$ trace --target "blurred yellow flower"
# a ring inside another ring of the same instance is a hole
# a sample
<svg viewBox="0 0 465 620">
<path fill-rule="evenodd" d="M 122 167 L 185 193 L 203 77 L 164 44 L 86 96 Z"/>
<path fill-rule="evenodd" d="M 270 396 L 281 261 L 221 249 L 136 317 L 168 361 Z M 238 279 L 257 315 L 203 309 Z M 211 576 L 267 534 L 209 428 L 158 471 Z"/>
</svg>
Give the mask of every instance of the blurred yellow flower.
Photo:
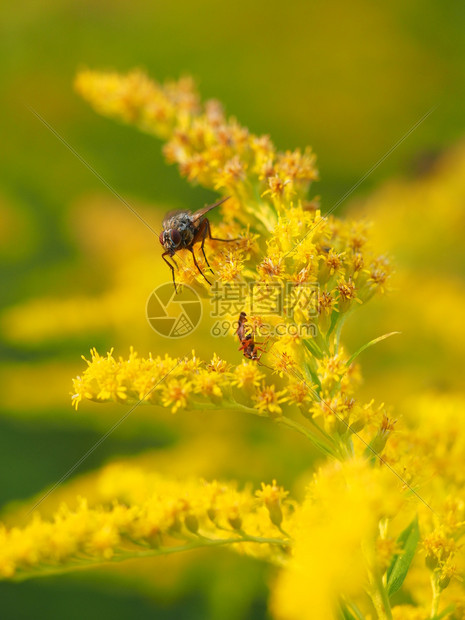
<svg viewBox="0 0 465 620">
<path fill-rule="evenodd" d="M 256 545 L 264 545 L 266 557 L 272 561 L 288 543 L 279 532 L 272 519 L 257 506 L 250 491 L 239 491 L 230 485 L 197 481 L 179 481 L 167 479 L 136 468 L 121 472 L 116 468 L 109 468 L 100 483 L 106 487 L 108 496 L 113 499 L 111 505 L 90 507 L 85 499 L 81 498 L 76 509 L 71 510 L 64 503 L 55 514 L 52 521 L 45 521 L 37 516 L 24 528 L 0 528 L 0 576 L 20 579 L 37 574 L 50 574 L 82 566 L 101 563 L 109 560 L 153 556 L 191 548 L 241 543 L 241 549 L 246 552 Z M 284 519 L 288 517 L 287 506 L 284 511 Z M 123 503 L 117 500 L 118 496 L 125 499 Z M 253 516 L 259 513 L 259 522 Z"/>
</svg>

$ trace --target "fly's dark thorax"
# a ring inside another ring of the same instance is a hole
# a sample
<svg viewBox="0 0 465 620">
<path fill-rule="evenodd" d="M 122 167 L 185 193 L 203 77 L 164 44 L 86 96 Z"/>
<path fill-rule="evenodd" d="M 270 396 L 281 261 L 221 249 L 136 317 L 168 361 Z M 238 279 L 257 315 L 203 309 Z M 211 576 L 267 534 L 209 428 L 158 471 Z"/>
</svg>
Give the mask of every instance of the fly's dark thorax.
<svg viewBox="0 0 465 620">
<path fill-rule="evenodd" d="M 186 247 L 190 246 L 194 237 L 195 230 L 191 215 L 188 211 L 183 213 L 177 213 L 164 223 L 165 229 L 173 229 L 178 230 L 181 235 L 182 241 L 180 247 Z"/>
</svg>

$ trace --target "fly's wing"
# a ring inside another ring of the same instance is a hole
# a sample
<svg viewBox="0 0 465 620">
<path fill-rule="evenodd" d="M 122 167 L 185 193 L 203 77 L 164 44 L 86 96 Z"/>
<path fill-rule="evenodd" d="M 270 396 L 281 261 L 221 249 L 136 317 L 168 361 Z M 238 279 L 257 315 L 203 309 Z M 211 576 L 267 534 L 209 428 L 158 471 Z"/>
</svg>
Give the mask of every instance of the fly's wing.
<svg viewBox="0 0 465 620">
<path fill-rule="evenodd" d="M 211 210 L 219 206 L 231 197 L 228 196 L 215 203 L 211 205 L 206 206 L 198 210 L 193 214 L 192 219 L 194 223 L 196 222 Z"/>
<path fill-rule="evenodd" d="M 169 220 L 175 216 L 183 214 L 189 214 L 190 212 L 186 210 L 172 210 L 166 214 L 162 222 L 162 225 L 164 229 Z"/>
</svg>

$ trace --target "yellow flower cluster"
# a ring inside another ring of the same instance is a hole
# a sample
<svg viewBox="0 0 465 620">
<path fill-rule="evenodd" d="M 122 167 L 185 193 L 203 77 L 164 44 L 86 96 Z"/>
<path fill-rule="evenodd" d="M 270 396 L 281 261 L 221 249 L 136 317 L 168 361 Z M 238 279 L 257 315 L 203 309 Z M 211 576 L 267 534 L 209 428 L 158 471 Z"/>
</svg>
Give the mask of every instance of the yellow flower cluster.
<svg viewBox="0 0 465 620">
<path fill-rule="evenodd" d="M 184 79 L 176 83 L 158 84 L 150 80 L 140 70 L 124 75 L 101 73 L 86 70 L 80 73 L 76 80 L 76 90 L 101 113 L 133 124 L 144 130 L 168 141 L 163 151 L 168 161 L 179 165 L 181 174 L 190 181 L 217 190 L 221 190 L 241 199 L 241 206 L 253 213 L 254 191 L 270 194 L 273 199 L 306 195 L 309 185 L 318 175 L 315 165 L 315 158 L 310 149 L 282 152 L 277 151 L 268 136 L 254 136 L 233 118 L 227 119 L 220 103 L 213 100 L 202 105 L 191 81 Z"/>
<path fill-rule="evenodd" d="M 99 113 L 122 120 L 129 123 L 135 123 L 144 130 L 162 136 L 170 135 L 181 120 L 199 113 L 200 109 L 200 102 L 193 83 L 188 77 L 175 83 L 170 82 L 161 87 L 152 82 L 141 71 L 134 71 L 124 77 L 115 73 L 97 73 L 89 71 L 83 71 L 78 75 L 75 85 L 77 90 L 92 103 Z"/>
<path fill-rule="evenodd" d="M 112 401 L 135 406 L 143 403 L 169 408 L 173 414 L 183 410 L 237 411 L 266 417 L 303 434 L 325 453 L 340 458 L 354 450 L 352 437 L 366 427 L 367 437 L 355 447 L 361 452 L 370 440 L 376 453 L 381 454 L 387 441 L 386 416 L 382 407 L 374 407 L 372 402 L 361 406 L 351 397 L 359 375 L 342 355 L 322 359 L 314 376 L 319 385 L 328 383 L 321 397 L 317 388 L 291 366 L 281 373 L 280 358 L 276 358 L 277 374 L 285 374 L 280 386 L 270 381 L 257 363 L 245 361 L 233 367 L 215 354 L 211 362 L 203 362 L 194 353 L 189 357 L 175 359 L 169 356 L 141 358 L 132 348 L 128 359 L 115 358 L 112 351 L 103 356 L 93 349 L 84 372 L 73 380 L 72 402 L 76 410 L 83 399 L 105 402 Z M 292 418 L 296 410 L 311 422 L 311 426 L 304 426 Z M 376 441 L 380 434 L 385 439 L 381 442 Z"/>
<path fill-rule="evenodd" d="M 463 400 L 429 395 L 406 404 L 410 417 L 400 433 L 394 433 L 383 455 L 383 462 L 361 456 L 323 467 L 315 477 L 303 506 L 296 511 L 293 557 L 278 579 L 273 598 L 274 615 L 279 619 L 292 620 L 308 617 L 331 617 L 337 604 L 354 615 L 356 609 L 367 611 L 372 605 L 380 618 L 429 618 L 437 617 L 442 609 L 456 610 L 457 614 L 443 617 L 461 618 L 460 609 L 464 602 L 463 579 L 465 572 L 465 558 L 462 551 L 465 534 L 465 514 L 463 464 L 465 448 L 459 411 L 463 411 Z M 396 589 L 392 583 L 397 559 L 408 554 L 408 540 L 415 557 L 405 566 L 405 590 L 419 604 L 415 606 L 395 605 L 390 599 Z M 392 433 L 393 422 L 384 416 L 380 430 L 373 443 L 382 441 L 382 434 Z M 416 515 L 420 524 L 416 533 L 414 526 Z M 401 530 L 410 531 L 410 538 L 402 535 Z M 369 450 L 365 450 L 365 457 L 371 456 Z"/>
<path fill-rule="evenodd" d="M 64 503 L 49 522 L 37 516 L 24 528 L 0 528 L 0 576 L 21 579 L 38 574 L 48 574 L 104 562 L 165 554 L 200 547 L 231 545 L 243 552 L 275 562 L 281 563 L 290 541 L 288 535 L 283 534 L 281 523 L 287 527 L 292 512 L 284 492 L 280 491 L 280 522 L 276 523 L 275 513 L 269 510 L 269 500 L 259 494 L 255 497 L 250 490 L 240 491 L 233 485 L 216 482 L 188 481 L 179 482 L 135 467 L 109 466 L 100 474 L 98 482 L 102 504 L 90 507 L 86 499 L 78 499 L 77 508 L 71 509 Z"/>
<path fill-rule="evenodd" d="M 74 509 L 60 509 L 53 522 L 32 521 L 25 529 L 3 530 L 3 571 L 17 561 L 17 578 L 72 569 L 78 566 L 172 552 L 198 547 L 234 544 L 234 548 L 279 564 L 282 569 L 272 590 L 272 608 L 275 617 L 290 620 L 308 617 L 332 617 L 334 606 L 347 610 L 376 608 L 378 618 L 389 617 L 389 575 L 396 560 L 407 552 L 400 533 L 419 513 L 421 537 L 414 570 L 419 576 L 407 587 L 421 605 L 428 605 L 428 582 L 424 583 L 425 577 L 431 571 L 435 608 L 441 599 L 445 605 L 460 601 L 460 576 L 465 568 L 460 550 L 465 532 L 465 504 L 458 494 L 463 487 L 462 473 L 458 466 L 462 444 L 458 444 L 454 471 L 441 472 L 444 456 L 440 449 L 433 451 L 431 445 L 445 446 L 454 432 L 452 422 L 456 409 L 451 403 L 447 416 L 440 420 L 439 411 L 447 412 L 447 403 L 443 398 L 430 413 L 437 423 L 431 425 L 418 408 L 414 416 L 427 427 L 406 429 L 395 435 L 385 458 L 400 471 L 408 482 L 409 487 L 388 468 L 361 456 L 326 465 L 315 475 L 302 506 L 288 499 L 288 494 L 274 481 L 254 493 L 237 491 L 234 486 L 215 483 L 175 482 L 127 462 L 108 466 L 98 476 L 94 490 L 86 489 L 94 504 L 89 506 L 81 501 Z M 427 499 L 434 487 L 436 513 L 411 494 L 414 487 Z M 393 618 L 415 617 L 419 607 L 407 609 L 402 605 L 392 609 Z M 166 525 L 157 546 L 147 533 L 161 522 Z M 85 530 L 85 536 L 76 538 L 77 523 Z M 69 538 L 79 542 L 67 555 Z M 216 357 L 211 363 L 220 369 L 223 363 Z M 384 421 L 385 432 L 389 424 Z"/>
<path fill-rule="evenodd" d="M 420 552 L 418 556 L 410 588 L 416 599 L 427 607 L 432 593 L 431 618 L 438 614 L 440 600 L 445 607 L 465 600 L 463 589 L 463 577 L 465 573 L 465 557 L 461 551 L 465 534 L 465 504 L 464 497 L 465 479 L 463 471 L 463 455 L 465 451 L 465 437 L 463 433 L 462 413 L 465 407 L 463 397 L 430 394 L 412 397 L 405 402 L 405 414 L 409 432 L 395 433 L 386 448 L 384 458 L 399 472 L 403 472 L 404 480 L 415 487 L 430 506 L 418 505 L 420 527 Z"/>
<path fill-rule="evenodd" d="M 83 398 L 102 402 L 106 401 L 125 402 L 132 404 L 141 401 L 169 408 L 174 414 L 180 409 L 223 409 L 227 407 L 247 410 L 253 407 L 253 401 L 257 402 L 255 414 L 280 413 L 282 409 L 277 409 L 278 401 L 278 394 L 272 395 L 274 386 L 266 387 L 263 381 L 264 375 L 257 365 L 242 364 L 233 369 L 215 354 L 210 363 L 205 363 L 192 353 L 191 357 L 174 359 L 169 356 L 141 358 L 131 349 L 128 360 L 115 359 L 111 351 L 103 357 L 93 348 L 90 361 L 86 360 L 87 367 L 82 375 L 73 380 L 74 392 L 72 396 L 73 405 L 77 408 Z M 241 404 L 241 396 L 245 393 L 249 395 L 247 404 Z M 267 389 L 271 395 L 266 398 Z"/>
<path fill-rule="evenodd" d="M 373 468 L 363 459 L 354 459 L 341 464 L 328 464 L 316 474 L 301 509 L 296 513 L 293 555 L 286 567 L 278 577 L 272 595 L 272 609 L 276 618 L 280 620 L 308 620 L 337 617 L 337 607 L 349 601 L 362 609 L 367 609 L 370 598 L 377 611 L 376 618 L 385 618 L 382 601 L 378 599 L 380 582 L 396 548 L 391 546 L 391 556 L 386 559 L 384 551 L 380 559 L 378 552 L 380 535 L 386 541 L 387 533 L 380 534 L 379 522 L 388 518 L 393 519 L 403 510 L 402 520 L 412 518 L 414 513 L 406 504 L 406 494 L 401 491 L 399 481 L 386 469 Z"/>
<path fill-rule="evenodd" d="M 357 222 L 343 223 L 333 218 L 322 218 L 316 203 L 308 201 L 308 192 L 312 182 L 318 178 L 314 155 L 310 149 L 279 152 L 268 136 L 254 136 L 233 118 L 227 118 L 219 102 L 209 101 L 202 105 L 191 81 L 182 80 L 177 83 L 158 84 L 139 71 L 124 75 L 102 73 L 85 70 L 76 78 L 76 90 L 101 113 L 128 122 L 167 141 L 164 151 L 168 161 L 177 163 L 188 180 L 231 196 L 222 208 L 226 223 L 221 227 L 222 236 L 229 233 L 236 238 L 240 233 L 243 239 L 232 249 L 225 250 L 213 242 L 214 253 L 212 265 L 221 283 L 250 279 L 266 283 L 287 282 L 295 286 L 319 282 L 323 299 L 321 304 L 327 331 L 337 312 L 347 312 L 357 300 L 365 301 L 378 289 L 382 290 L 389 276 L 389 268 L 384 258 L 372 254 L 368 249 L 366 226 Z M 250 227 L 265 238 L 265 256 L 257 262 L 254 250 L 257 236 L 248 232 Z M 186 263 L 180 267 L 179 281 L 191 283 L 200 276 Z M 252 250 L 254 263 L 249 262 Z"/>
<path fill-rule="evenodd" d="M 283 520 L 282 503 L 289 494 L 282 487 L 278 487 L 275 479 L 271 485 L 262 483 L 262 488 L 256 492 L 256 496 L 263 501 L 269 512 L 272 523 L 278 527 L 280 527 Z"/>
</svg>

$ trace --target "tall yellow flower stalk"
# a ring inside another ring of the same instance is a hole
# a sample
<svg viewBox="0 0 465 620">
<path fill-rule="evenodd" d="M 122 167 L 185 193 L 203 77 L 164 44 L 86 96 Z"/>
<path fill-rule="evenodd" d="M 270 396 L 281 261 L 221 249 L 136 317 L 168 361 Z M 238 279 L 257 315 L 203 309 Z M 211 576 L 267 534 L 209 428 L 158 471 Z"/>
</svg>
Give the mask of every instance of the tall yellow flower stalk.
<svg viewBox="0 0 465 620">
<path fill-rule="evenodd" d="M 202 360 L 193 351 L 181 357 L 130 350 L 128 356 L 92 351 L 81 374 L 73 380 L 72 404 L 77 408 L 87 400 L 122 403 L 128 413 L 138 406 L 166 408 L 180 417 L 196 410 L 212 410 L 220 415 L 249 414 L 304 435 L 323 456 L 302 501 L 296 501 L 274 480 L 254 492 L 231 483 L 168 479 L 134 466 L 110 467 L 100 474 L 99 491 L 90 503 L 83 497 L 73 509 L 63 504 L 50 522 L 35 515 L 25 527 L 0 530 L 0 575 L 15 579 L 112 561 L 177 552 L 198 547 L 228 546 L 269 561 L 274 567 L 269 608 L 276 619 L 327 618 L 456 618 L 464 599 L 460 578 L 464 567 L 459 551 L 465 529 L 463 479 L 443 465 L 444 453 L 432 448 L 450 441 L 448 424 L 417 425 L 396 420 L 382 403 L 359 401 L 356 391 L 361 379 L 358 355 L 391 334 L 382 335 L 351 353 L 342 346 L 341 335 L 346 319 L 375 295 L 389 288 L 390 269 L 388 259 L 371 246 L 368 223 L 322 216 L 317 201 L 308 194 L 318 175 L 311 149 L 279 152 L 267 136 L 256 136 L 227 116 L 217 101 L 202 103 L 190 79 L 158 85 L 137 70 L 125 76 L 87 71 L 78 74 L 75 88 L 99 112 L 133 125 L 165 141 L 164 154 L 187 179 L 231 198 L 222 205 L 222 221 L 213 236 L 239 238 L 237 243 L 206 242 L 215 282 L 212 289 L 182 253 L 176 279 L 208 295 L 219 287 L 241 286 L 245 292 L 241 306 L 258 341 L 261 332 L 270 334 L 260 362 L 239 357 L 231 365 L 217 354 L 213 337 L 211 358 Z M 229 335 L 238 343 L 231 312 Z M 257 297 L 269 307 L 257 309 Z"/>
<path fill-rule="evenodd" d="M 150 557 L 203 547 L 234 545 L 244 552 L 280 564 L 290 543 L 280 523 L 287 524 L 292 513 L 289 502 L 283 502 L 287 494 L 280 488 L 267 485 L 254 496 L 250 489 L 239 491 L 235 485 L 191 480 L 178 481 L 147 472 L 137 467 L 115 465 L 103 470 L 97 480 L 101 504 L 92 507 L 85 498 L 79 498 L 73 510 L 64 503 L 56 513 L 52 522 L 43 520 L 37 514 L 25 528 L 0 529 L 0 575 L 21 580 L 32 575 L 54 574 L 108 561 L 121 561 L 128 558 Z M 270 505 L 269 496 L 274 494 L 280 515 L 279 524 Z"/>
<path fill-rule="evenodd" d="M 173 412 L 191 407 L 248 410 L 298 428 L 328 454 L 338 455 L 352 449 L 352 433 L 368 426 L 368 442 L 382 423 L 382 411 L 371 404 L 356 403 L 353 392 L 358 380 L 358 369 L 340 345 L 341 328 L 348 315 L 378 292 L 384 290 L 390 274 L 389 264 L 384 256 L 378 256 L 368 245 L 368 225 L 361 222 L 348 222 L 322 217 L 316 202 L 308 199 L 310 184 L 318 177 L 314 156 L 310 149 L 278 152 L 268 136 L 255 136 L 233 119 L 227 119 L 219 102 L 210 101 L 202 105 L 191 81 L 184 80 L 159 86 L 137 71 L 125 76 L 85 71 L 77 76 L 77 91 L 102 113 L 136 125 L 143 130 L 167 140 L 164 151 L 168 161 L 178 163 L 181 173 L 191 181 L 232 196 L 223 206 L 224 221 L 217 235 L 239 237 L 239 243 L 225 247 L 213 241 L 209 254 L 218 282 L 225 287 L 240 283 L 248 286 L 242 309 L 250 314 L 258 295 L 274 304 L 273 294 L 287 292 L 283 302 L 264 316 L 256 312 L 249 317 L 256 328 L 280 325 L 287 334 L 275 338 L 267 362 L 280 377 L 279 385 L 256 364 L 240 363 L 232 369 L 220 359 L 203 362 L 194 357 L 177 360 L 155 358 L 139 359 L 133 352 L 126 362 L 110 355 L 103 359 L 94 350 L 88 368 L 75 382 L 74 405 L 84 398 L 133 402 L 142 400 L 169 407 Z M 190 262 L 182 260 L 177 278 L 182 282 L 204 287 L 205 283 Z M 310 426 L 303 427 L 283 413 L 283 407 L 289 412 L 297 409 L 310 420 Z"/>
</svg>

